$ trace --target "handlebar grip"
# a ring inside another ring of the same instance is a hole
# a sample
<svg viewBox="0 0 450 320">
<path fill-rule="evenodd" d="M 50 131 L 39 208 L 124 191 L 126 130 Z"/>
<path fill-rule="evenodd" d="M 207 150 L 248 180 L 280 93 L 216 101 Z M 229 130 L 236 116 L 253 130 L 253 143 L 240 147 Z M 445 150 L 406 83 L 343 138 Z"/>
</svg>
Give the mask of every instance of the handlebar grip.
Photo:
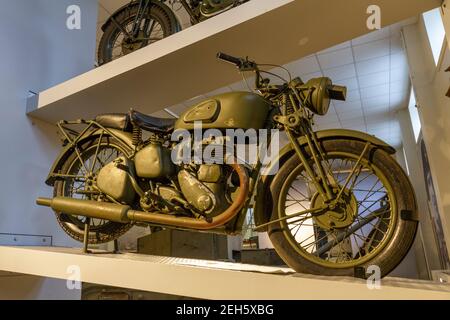
<svg viewBox="0 0 450 320">
<path fill-rule="evenodd" d="M 242 59 L 231 56 L 221 52 L 220 51 L 217 55 L 217 58 L 226 62 L 228 62 L 234 64 L 238 67 L 240 67 L 242 64 Z"/>
</svg>

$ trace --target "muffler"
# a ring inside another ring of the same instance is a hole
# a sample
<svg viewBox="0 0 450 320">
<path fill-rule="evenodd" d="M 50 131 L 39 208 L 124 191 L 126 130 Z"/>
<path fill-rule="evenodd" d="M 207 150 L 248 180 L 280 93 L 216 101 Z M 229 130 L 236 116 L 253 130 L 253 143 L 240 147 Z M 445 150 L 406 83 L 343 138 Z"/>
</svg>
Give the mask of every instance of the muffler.
<svg viewBox="0 0 450 320">
<path fill-rule="evenodd" d="M 231 206 L 223 212 L 210 220 L 185 217 L 179 217 L 159 212 L 148 212 L 132 210 L 130 206 L 89 200 L 84 200 L 65 197 L 56 197 L 52 199 L 46 198 L 38 198 L 36 202 L 38 205 L 50 207 L 56 212 L 79 216 L 84 216 L 92 218 L 108 220 L 121 223 L 137 222 L 164 225 L 190 229 L 205 230 L 213 229 L 223 225 L 232 220 L 243 207 L 249 191 L 249 179 L 246 171 L 244 167 L 237 164 L 232 164 L 233 168 L 238 174 L 240 182 L 239 192 Z"/>
<path fill-rule="evenodd" d="M 131 208 L 128 206 L 96 201 L 76 199 L 67 197 L 56 197 L 52 199 L 46 198 L 38 198 L 36 202 L 38 205 L 51 207 L 54 210 L 59 213 L 63 213 L 71 215 L 84 216 L 93 218 L 109 220 L 124 223 L 130 222 L 127 215 Z"/>
</svg>

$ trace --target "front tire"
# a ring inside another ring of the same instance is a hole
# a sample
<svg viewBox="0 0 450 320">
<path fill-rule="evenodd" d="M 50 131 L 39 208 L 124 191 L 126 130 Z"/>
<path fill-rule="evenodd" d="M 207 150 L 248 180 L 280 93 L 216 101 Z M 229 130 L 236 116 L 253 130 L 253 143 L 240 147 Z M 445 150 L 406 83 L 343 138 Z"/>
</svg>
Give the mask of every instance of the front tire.
<svg viewBox="0 0 450 320">
<path fill-rule="evenodd" d="M 414 219 L 417 209 L 413 189 L 406 175 L 394 159 L 387 152 L 372 146 L 362 159 L 359 174 L 353 181 L 353 190 L 348 193 L 346 201 L 352 204 L 337 212 L 355 212 L 346 219 L 342 218 L 331 221 L 335 212 L 329 212 L 315 216 L 306 214 L 269 225 L 268 233 L 276 251 L 287 264 L 298 272 L 322 275 L 367 277 L 366 270 L 371 266 L 379 266 L 382 277 L 392 271 L 402 260 L 408 252 L 414 241 L 418 223 Z M 298 156 L 294 153 L 282 166 L 272 182 L 270 189 L 273 207 L 271 220 L 279 219 L 322 203 L 308 180 Z M 348 140 L 330 140 L 321 142 L 329 166 L 328 174 L 333 175 L 335 183 L 341 187 L 346 179 L 345 173 L 350 174 L 365 146 L 364 142 Z M 306 154 L 311 155 L 307 149 L 303 149 Z"/>
<path fill-rule="evenodd" d="M 135 4 L 121 10 L 115 17 L 116 23 L 111 21 L 106 27 L 100 41 L 98 49 L 98 64 L 102 65 L 142 48 L 152 43 L 169 36 L 177 32 L 179 28 L 175 17 L 169 13 L 171 9 L 163 10 L 163 4 L 151 5 L 151 9 L 146 14 L 143 20 L 143 25 L 140 26 L 139 36 L 143 38 L 150 38 L 150 40 L 134 41 L 127 41 L 125 35 L 118 26 L 119 25 L 128 32 L 130 33 L 134 22 L 138 13 L 139 5 Z M 146 20 L 152 30 L 144 30 Z"/>
</svg>

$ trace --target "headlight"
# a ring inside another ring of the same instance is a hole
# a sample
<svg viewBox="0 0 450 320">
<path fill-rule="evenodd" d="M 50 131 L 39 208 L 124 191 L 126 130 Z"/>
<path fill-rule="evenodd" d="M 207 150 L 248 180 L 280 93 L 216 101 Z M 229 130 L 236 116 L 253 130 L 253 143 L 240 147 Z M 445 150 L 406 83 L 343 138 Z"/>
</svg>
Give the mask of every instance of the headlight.
<svg viewBox="0 0 450 320">
<path fill-rule="evenodd" d="M 305 106 L 310 109 L 314 113 L 320 115 L 324 115 L 328 112 L 330 104 L 330 99 L 345 101 L 346 95 L 346 88 L 341 86 L 337 86 L 333 85 L 331 79 L 327 77 L 321 77 L 319 78 L 314 78 L 310 80 L 305 84 L 301 84 L 300 90 L 302 95 L 305 100 L 306 105 Z"/>
<path fill-rule="evenodd" d="M 324 77 L 319 78 L 314 78 L 310 80 L 305 84 L 303 86 L 309 90 L 302 91 L 306 99 L 306 105 L 310 110 L 316 114 L 320 115 L 324 115 L 328 112 L 330 104 L 330 99 L 328 89 L 332 86 L 332 82 L 330 78 Z"/>
</svg>

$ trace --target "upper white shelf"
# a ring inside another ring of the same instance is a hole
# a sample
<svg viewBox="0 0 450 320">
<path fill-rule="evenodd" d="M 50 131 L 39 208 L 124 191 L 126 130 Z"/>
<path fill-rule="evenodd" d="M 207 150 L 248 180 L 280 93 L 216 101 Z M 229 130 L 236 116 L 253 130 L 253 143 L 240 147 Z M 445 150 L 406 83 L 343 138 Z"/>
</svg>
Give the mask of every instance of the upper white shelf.
<svg viewBox="0 0 450 320">
<path fill-rule="evenodd" d="M 424 281 L 388 278 L 382 280 L 380 289 L 369 289 L 365 280 L 345 277 L 330 277 L 294 274 L 291 269 L 267 267 L 202 260 L 159 257 L 134 254 L 100 254 L 90 255 L 82 254 L 80 249 L 55 248 L 5 247 L 0 247 L 0 271 L 12 272 L 50 278 L 73 280 L 73 266 L 78 266 L 82 282 L 190 297 L 204 299 L 272 300 L 283 299 L 307 300 L 312 299 L 450 299 L 450 285 Z"/>
<path fill-rule="evenodd" d="M 383 27 L 394 23 L 441 5 L 441 0 L 323 0 L 319 1 L 303 0 L 253 0 L 234 9 L 189 28 L 140 50 L 44 91 L 29 101 L 27 110 L 29 115 L 49 122 L 55 122 L 61 119 L 91 118 L 100 113 L 107 112 L 125 112 L 132 107 L 143 112 L 152 113 L 194 97 L 238 81 L 241 76 L 229 65 L 218 62 L 215 58 L 217 52 L 221 51 L 237 56 L 248 56 L 261 63 L 284 64 L 362 35 L 368 33 L 367 22 L 367 8 L 375 3 L 380 6 Z"/>
</svg>

